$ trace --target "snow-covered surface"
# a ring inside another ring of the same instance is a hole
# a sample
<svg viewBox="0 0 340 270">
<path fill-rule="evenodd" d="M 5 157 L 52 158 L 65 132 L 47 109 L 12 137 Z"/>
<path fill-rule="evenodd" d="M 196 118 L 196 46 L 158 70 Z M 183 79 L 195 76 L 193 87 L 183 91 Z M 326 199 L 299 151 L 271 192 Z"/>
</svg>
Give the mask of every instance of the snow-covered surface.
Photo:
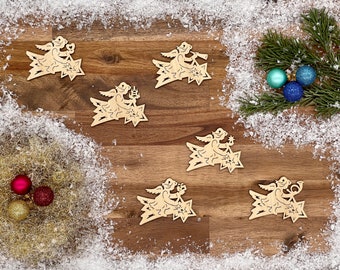
<svg viewBox="0 0 340 270">
<path fill-rule="evenodd" d="M 199 1 L 187 0 L 122 0 L 118 1 L 108 0 L 97 1 L 93 0 L 28 0 L 24 1 L 0 0 L 0 33 L 3 38 L 0 42 L 6 60 L 10 61 L 10 51 L 6 52 L 6 46 L 22 32 L 17 21 L 21 19 L 35 27 L 43 27 L 52 24 L 62 28 L 75 21 L 79 28 L 89 25 L 95 20 L 100 19 L 106 27 L 110 27 L 110 18 L 120 16 L 129 21 L 137 27 L 148 28 L 155 19 L 164 18 L 168 15 L 181 21 L 182 25 L 194 31 L 199 31 L 200 27 L 192 19 L 191 14 L 196 14 L 214 29 L 217 18 L 223 27 L 223 36 L 220 42 L 226 46 L 226 52 L 231 62 L 226 67 L 228 83 L 221 87 L 220 103 L 236 112 L 239 105 L 236 100 L 246 94 L 254 94 L 265 86 L 262 74 L 254 69 L 252 57 L 259 43 L 259 39 L 266 29 L 273 28 L 291 35 L 300 36 L 301 32 L 299 27 L 300 13 L 312 8 L 324 8 L 340 22 L 340 0 L 303 0 L 297 1 L 279 0 L 275 3 L 269 0 L 203 0 Z M 329 242 L 331 249 L 327 254 L 309 253 L 306 246 L 300 246 L 286 254 L 267 257 L 248 251 L 235 254 L 225 254 L 219 258 L 189 254 L 160 258 L 153 262 L 142 256 L 125 254 L 116 249 L 107 250 L 101 239 L 93 240 L 83 247 L 84 251 L 80 256 L 67 258 L 52 269 L 207 269 L 340 269 L 340 220 L 329 225 L 331 231 Z M 329 179 L 333 180 L 336 197 L 334 204 L 334 214 L 339 220 L 340 214 L 340 207 L 339 203 L 340 189 L 338 185 L 340 153 L 339 148 L 340 116 L 336 115 L 329 119 L 319 119 L 291 111 L 275 116 L 268 114 L 257 114 L 246 119 L 238 119 L 247 129 L 245 136 L 250 136 L 267 147 L 281 148 L 287 142 L 291 142 L 298 147 L 310 144 L 314 146 L 315 158 L 328 158 L 332 160 Z M 0 121 L 12 114 L 18 117 L 32 117 L 23 114 L 12 100 L 1 105 Z M 4 269 L 20 269 L 18 264 L 0 257 L 0 266 Z M 53 132 L 62 138 L 69 132 L 61 123 Z M 87 141 L 87 139 L 75 136 L 64 143 L 80 143 Z M 40 22 L 32 21 L 32 17 L 41 17 Z M 11 75 L 7 75 L 5 84 L 11 81 Z M 97 155 L 89 150 L 88 155 Z M 7 63 L 1 63 L 6 70 Z M 32 122 L 38 125 L 39 119 Z M 57 125 L 55 121 L 51 121 L 52 125 Z M 85 161 L 90 157 L 84 155 Z M 226 100 L 225 95 L 230 96 Z M 104 231 L 102 237 L 106 236 Z"/>
</svg>

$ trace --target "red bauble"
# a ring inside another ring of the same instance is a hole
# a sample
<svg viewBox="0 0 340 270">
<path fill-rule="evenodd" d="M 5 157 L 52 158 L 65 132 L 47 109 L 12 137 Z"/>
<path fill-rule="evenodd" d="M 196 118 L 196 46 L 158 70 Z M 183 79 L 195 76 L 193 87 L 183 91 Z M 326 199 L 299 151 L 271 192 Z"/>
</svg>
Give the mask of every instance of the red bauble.
<svg viewBox="0 0 340 270">
<path fill-rule="evenodd" d="M 46 186 L 42 186 L 35 189 L 33 196 L 34 203 L 39 206 L 47 206 L 53 202 L 54 197 L 54 193 L 50 187 Z"/>
<path fill-rule="evenodd" d="M 19 195 L 24 195 L 28 193 L 32 185 L 32 183 L 29 177 L 25 175 L 18 175 L 12 180 L 11 185 L 11 190 L 15 193 Z"/>
</svg>

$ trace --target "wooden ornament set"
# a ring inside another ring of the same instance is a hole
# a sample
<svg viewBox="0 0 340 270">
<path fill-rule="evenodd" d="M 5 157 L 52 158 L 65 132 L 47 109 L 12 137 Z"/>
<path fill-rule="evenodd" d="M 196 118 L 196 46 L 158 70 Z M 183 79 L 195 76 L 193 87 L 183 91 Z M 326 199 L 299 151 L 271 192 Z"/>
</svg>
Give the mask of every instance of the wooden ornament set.
<svg viewBox="0 0 340 270">
<path fill-rule="evenodd" d="M 262 189 L 270 193 L 263 195 L 250 189 L 249 194 L 254 200 L 249 220 L 268 215 L 283 214 L 283 219 L 291 218 L 293 223 L 300 218 L 308 218 L 304 211 L 304 201 L 297 202 L 294 196 L 300 193 L 303 187 L 303 182 L 299 181 L 295 184 L 285 177 L 281 177 L 280 179 L 267 185 L 258 185 Z M 124 119 L 124 124 L 131 122 L 135 128 L 139 122 L 149 121 L 144 112 L 145 104 L 137 105 L 137 101 L 140 97 L 140 91 L 135 87 L 122 81 L 117 87 L 104 91 L 100 91 L 101 96 L 109 97 L 108 101 L 90 98 L 91 102 L 95 107 L 92 127 L 112 120 Z M 188 217 L 197 216 L 192 207 L 192 200 L 185 201 L 182 197 L 187 189 L 186 184 L 180 183 L 168 177 L 163 183 L 153 189 L 146 189 L 147 192 L 157 197 L 151 198 L 137 196 L 137 200 L 143 205 L 140 225 L 162 217 L 172 216 L 173 220 L 180 218 L 184 223 Z M 198 169 L 207 166 L 220 165 L 220 170 L 227 169 L 231 174 L 235 169 L 244 167 L 240 159 L 241 151 L 233 152 L 231 148 L 234 144 L 235 139 L 230 135 L 226 141 L 228 134 L 222 127 L 204 137 L 196 136 L 197 140 L 206 144 L 202 146 L 187 142 L 186 146 L 191 150 L 189 165 L 187 171 Z M 27 51 L 27 55 L 32 61 L 27 80 L 50 74 L 61 73 L 61 78 L 69 76 L 71 82 L 77 75 L 85 75 L 81 67 L 81 59 L 74 60 L 71 55 L 75 52 L 75 43 L 70 43 L 64 38 L 60 36 L 45 45 L 35 45 L 38 49 L 47 52 L 43 55 Z M 186 42 L 182 42 L 177 48 L 167 53 L 160 53 L 164 57 L 170 58 L 169 62 L 152 60 L 153 64 L 159 69 L 155 89 L 177 80 L 188 79 L 188 83 L 195 81 L 199 86 L 203 81 L 212 78 L 207 71 L 207 63 L 198 64 L 197 57 L 207 61 L 208 55 L 191 51 L 192 46 Z"/>
</svg>

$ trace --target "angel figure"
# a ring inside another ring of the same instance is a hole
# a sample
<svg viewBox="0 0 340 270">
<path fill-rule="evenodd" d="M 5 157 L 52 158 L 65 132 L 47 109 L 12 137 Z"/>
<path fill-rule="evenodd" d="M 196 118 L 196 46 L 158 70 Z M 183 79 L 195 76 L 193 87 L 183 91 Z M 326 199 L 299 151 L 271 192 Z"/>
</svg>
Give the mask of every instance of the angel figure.
<svg viewBox="0 0 340 270">
<path fill-rule="evenodd" d="M 186 190 L 186 186 L 182 183 L 178 183 L 174 180 L 168 177 L 162 184 L 153 189 L 146 189 L 147 193 L 158 195 L 153 199 L 140 196 L 137 196 L 138 201 L 144 205 L 142 209 L 141 209 L 144 213 L 141 215 L 142 219 L 139 225 L 142 225 L 146 223 L 161 217 L 165 217 L 169 215 L 173 215 L 173 220 L 176 220 L 177 218 L 181 218 L 182 222 L 185 222 L 188 217 L 192 216 L 196 216 L 195 212 L 192 209 L 192 200 L 184 201 L 181 196 L 184 195 Z M 175 188 L 176 188 L 176 192 L 173 192 Z"/>
<path fill-rule="evenodd" d="M 68 44 L 67 40 L 61 36 L 59 36 L 51 42 L 41 45 L 35 45 L 40 50 L 47 52 L 43 55 L 33 53 L 29 51 L 26 51 L 27 56 L 32 60 L 30 72 L 30 74 L 26 80 L 30 80 L 47 74 L 54 74 L 57 72 L 61 72 L 61 78 L 62 78 L 68 75 L 71 81 L 78 75 L 85 75 L 81 67 L 81 59 L 73 60 L 72 55 L 75 49 L 75 43 Z M 66 46 L 66 50 L 62 50 L 65 48 Z"/>
<path fill-rule="evenodd" d="M 204 137 L 196 136 L 196 139 L 202 142 L 206 142 L 206 145 L 202 146 L 195 145 L 191 143 L 187 142 L 186 145 L 192 152 L 190 156 L 189 166 L 186 171 L 190 171 L 201 167 L 208 166 L 213 166 L 216 164 L 220 164 L 220 170 L 227 168 L 231 174 L 235 168 L 243 168 L 243 165 L 240 160 L 241 151 L 233 152 L 230 147 L 234 145 L 234 138 L 230 135 L 227 142 L 222 142 L 228 134 L 226 131 L 219 127 L 217 130 L 208 135 Z"/>
<path fill-rule="evenodd" d="M 293 223 L 300 218 L 308 218 L 303 209 L 304 205 L 304 201 L 296 202 L 294 197 L 302 191 L 303 185 L 303 181 L 298 181 L 297 184 L 292 185 L 291 181 L 285 177 L 281 177 L 281 178 L 273 183 L 266 185 L 258 184 L 261 189 L 271 192 L 266 195 L 261 194 L 250 190 L 249 193 L 254 200 L 252 212 L 251 216 L 248 218 L 251 220 L 260 217 L 272 214 L 275 215 L 279 214 L 283 214 L 283 220 L 290 217 Z"/>
<path fill-rule="evenodd" d="M 176 80 L 181 80 L 184 78 L 188 78 L 188 84 L 195 80 L 199 86 L 203 80 L 211 79 L 211 77 L 207 71 L 207 62 L 201 65 L 197 62 L 196 58 L 201 58 L 207 60 L 208 56 L 207 54 L 203 54 L 196 52 L 191 52 L 192 46 L 186 42 L 182 42 L 180 46 L 170 52 L 160 54 L 165 57 L 171 58 L 170 62 L 165 62 L 157 60 L 153 60 L 154 65 L 159 69 L 157 73 L 159 75 L 157 79 L 156 89 L 166 84 Z M 187 56 L 190 52 L 192 56 Z"/>
<path fill-rule="evenodd" d="M 148 120 L 144 113 L 145 104 L 137 106 L 136 102 L 140 97 L 138 89 L 135 88 L 131 89 L 131 86 L 124 82 L 122 82 L 116 87 L 108 91 L 100 91 L 100 94 L 107 97 L 111 97 L 108 101 L 104 101 L 93 98 L 89 99 L 96 108 L 94 111 L 96 114 L 93 118 L 94 120 L 91 126 L 93 126 L 109 121 L 124 118 L 124 124 L 132 122 L 135 128 L 140 121 L 148 121 Z M 127 99 L 124 97 L 130 90 L 129 99 Z"/>
</svg>

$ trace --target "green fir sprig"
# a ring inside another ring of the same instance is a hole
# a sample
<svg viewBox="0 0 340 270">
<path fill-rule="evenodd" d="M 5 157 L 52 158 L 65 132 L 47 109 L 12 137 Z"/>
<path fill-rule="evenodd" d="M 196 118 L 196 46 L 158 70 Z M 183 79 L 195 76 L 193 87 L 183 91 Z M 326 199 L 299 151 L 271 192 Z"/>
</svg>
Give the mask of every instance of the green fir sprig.
<svg viewBox="0 0 340 270">
<path fill-rule="evenodd" d="M 277 113 L 293 106 L 314 106 L 318 115 L 325 116 L 330 116 L 340 112 L 340 30 L 338 25 L 334 18 L 330 16 L 324 9 L 312 9 L 306 14 L 302 14 L 302 29 L 310 36 L 306 41 L 291 37 L 287 37 L 270 29 L 263 37 L 261 46 L 258 48 L 255 59 L 256 66 L 266 71 L 277 68 L 293 72 L 299 67 L 305 65 L 310 65 L 317 71 L 317 80 L 310 86 L 304 88 L 304 96 L 300 101 L 293 103 L 286 101 L 282 92 L 275 91 L 262 93 L 253 97 L 247 97 L 239 100 L 241 104 L 240 111 L 242 115 L 248 116 L 258 112 L 266 112 Z"/>
</svg>

